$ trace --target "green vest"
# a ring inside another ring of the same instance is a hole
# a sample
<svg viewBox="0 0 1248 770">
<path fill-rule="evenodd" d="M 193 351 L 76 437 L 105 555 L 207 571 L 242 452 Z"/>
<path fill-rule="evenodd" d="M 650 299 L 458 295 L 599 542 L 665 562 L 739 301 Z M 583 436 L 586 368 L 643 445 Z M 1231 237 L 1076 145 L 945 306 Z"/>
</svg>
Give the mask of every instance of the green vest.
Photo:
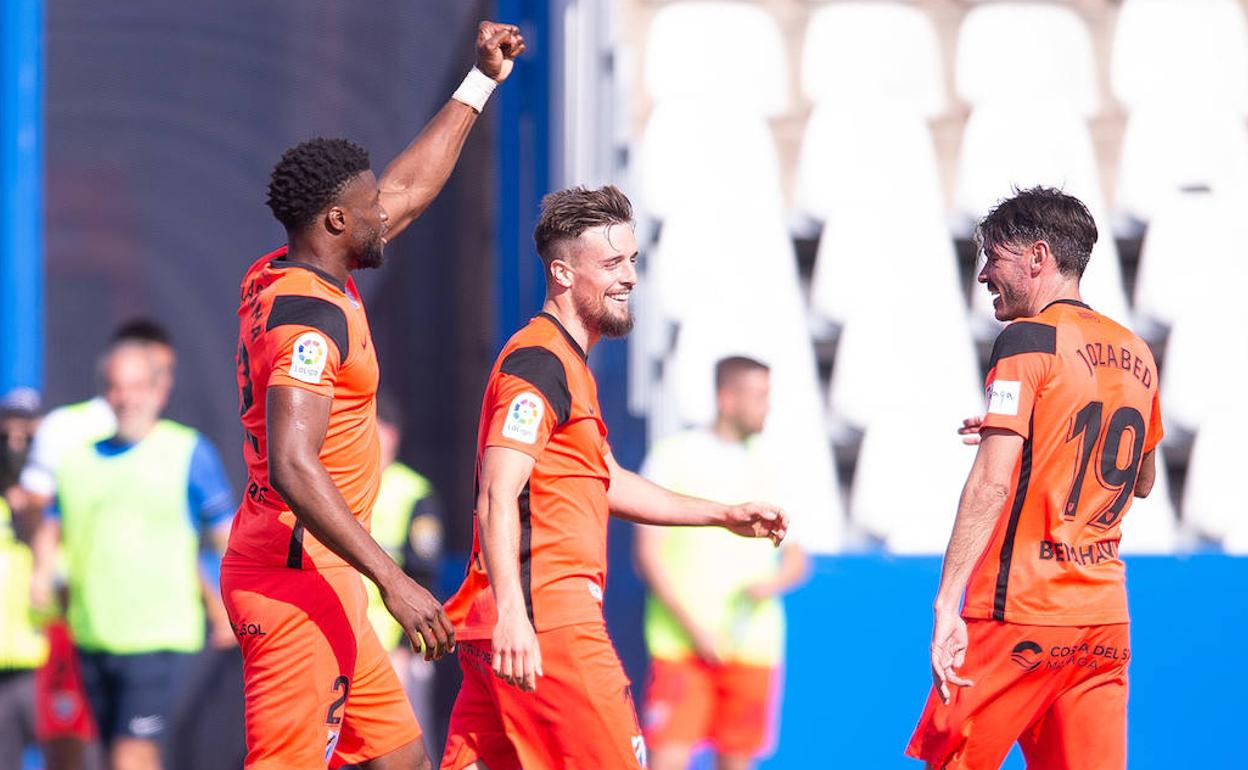
<svg viewBox="0 0 1248 770">
<path fill-rule="evenodd" d="M 31 582 L 33 571 L 33 558 L 30 548 L 15 536 L 11 511 L 5 500 L 0 496 L 0 670 L 33 669 L 41 665 L 46 658 L 47 646 L 30 601 Z"/>
<path fill-rule="evenodd" d="M 194 652 L 202 647 L 205 623 L 198 572 L 198 535 L 187 506 L 190 461 L 199 436 L 196 430 L 162 419 L 146 438 L 117 456 L 104 456 L 91 443 L 68 452 L 58 468 L 57 483 L 63 545 L 68 561 L 69 603 L 67 617 L 77 645 L 85 649 L 120 654 L 166 651 Z"/>
<path fill-rule="evenodd" d="M 414 470 L 399 462 L 393 462 L 381 474 L 379 493 L 372 512 L 370 531 L 374 539 L 397 561 L 401 558 L 403 546 L 411 525 L 411 515 L 415 504 L 432 492 L 431 483 Z M 369 600 L 368 616 L 385 649 L 394 649 L 403 639 L 403 629 L 389 613 L 381 599 L 379 589 L 371 580 L 364 580 Z"/>
<path fill-rule="evenodd" d="M 745 589 L 756 581 L 773 578 L 779 568 L 779 554 L 769 541 L 743 538 L 723 529 L 710 527 L 666 527 L 660 529 L 660 560 L 683 606 L 703 629 L 715 637 L 717 651 L 726 662 L 763 666 L 777 666 L 782 659 L 785 640 L 785 621 L 782 602 L 777 596 L 754 602 L 745 595 Z M 646 463 L 652 479 L 677 492 L 729 503 L 753 499 L 776 499 L 774 473 L 753 442 L 743 447 L 723 444 L 706 431 L 688 431 L 660 441 L 652 449 Z M 677 661 L 693 655 L 693 647 L 687 633 L 664 603 L 648 593 L 645 607 L 644 632 L 651 657 Z"/>
</svg>

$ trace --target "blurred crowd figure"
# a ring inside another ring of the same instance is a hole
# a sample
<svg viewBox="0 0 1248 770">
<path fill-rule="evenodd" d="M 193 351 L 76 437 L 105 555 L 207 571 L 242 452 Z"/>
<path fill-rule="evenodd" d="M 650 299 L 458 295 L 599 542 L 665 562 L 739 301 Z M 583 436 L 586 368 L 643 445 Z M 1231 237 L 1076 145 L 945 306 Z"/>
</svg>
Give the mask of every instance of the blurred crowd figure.
<svg viewBox="0 0 1248 770">
<path fill-rule="evenodd" d="M 785 645 L 782 595 L 797 586 L 808 572 L 808 559 L 800 544 L 800 528 L 795 525 L 778 551 L 768 542 L 742 538 L 727 531 L 710 528 L 638 526 L 637 564 L 649 589 L 645 614 L 645 636 L 652 663 L 642 719 L 652 770 L 685 770 L 696 748 L 707 744 L 715 753 L 719 770 L 747 770 L 769 745 Z M 751 358 L 736 356 L 722 359 L 715 365 L 716 417 L 711 427 L 684 431 L 655 444 L 643 464 L 642 475 L 677 492 L 729 504 L 751 499 L 784 500 L 772 462 L 759 440 L 770 408 L 770 372 L 768 366 Z"/>
<path fill-rule="evenodd" d="M 175 715 L 197 668 L 206 660 L 201 651 L 235 646 L 215 588 L 215 566 L 236 503 L 214 445 L 192 428 L 161 417 L 173 387 L 176 354 L 165 330 L 153 321 L 134 320 L 119 327 L 99 360 L 99 395 L 54 410 L 38 422 L 38 404 L 25 399 L 26 441 L 12 440 L 5 461 L 5 492 L 11 506 L 12 536 L 3 537 L 6 570 L 2 652 L 9 680 L 22 682 L 21 697 L 4 702 L 21 719 L 6 719 L 0 765 L 22 767 L 23 750 L 38 742 L 48 770 L 105 767 L 140 770 L 175 765 L 161 760 L 161 748 L 186 727 Z M 12 640 L 20 628 L 25 644 L 20 649 Z"/>
</svg>

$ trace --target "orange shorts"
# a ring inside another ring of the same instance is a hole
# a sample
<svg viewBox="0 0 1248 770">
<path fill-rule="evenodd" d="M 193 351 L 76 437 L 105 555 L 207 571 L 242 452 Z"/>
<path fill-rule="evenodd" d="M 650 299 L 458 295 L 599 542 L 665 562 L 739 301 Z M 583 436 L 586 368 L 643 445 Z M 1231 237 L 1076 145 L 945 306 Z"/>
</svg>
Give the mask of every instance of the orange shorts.
<svg viewBox="0 0 1248 770">
<path fill-rule="evenodd" d="M 766 743 L 775 672 L 773 667 L 737 664 L 710 665 L 697 658 L 676 661 L 652 659 L 644 713 L 644 724 L 647 743 L 654 748 L 672 745 L 693 746 L 708 740 L 717 753 L 732 756 L 753 757 L 762 751 Z"/>
<path fill-rule="evenodd" d="M 951 687 L 950 703 L 942 704 L 934 688 L 906 754 L 927 761 L 930 767 L 954 770 L 998 769 L 1016 740 L 1022 749 L 1028 766 L 1056 770 L 1112 770 L 1126 767 L 1126 733 L 1127 673 L 1130 641 L 1128 624 L 1089 626 L 1037 626 L 968 619 L 968 647 L 965 663 L 958 672 L 975 683 L 970 687 Z"/>
<path fill-rule="evenodd" d="M 245 765 L 248 770 L 268 769 L 299 770 L 358 764 L 390 753 L 421 737 L 421 730 L 388 657 L 366 616 L 367 600 L 361 575 L 351 568 L 333 568 L 321 571 L 263 567 L 226 560 L 222 566 L 221 585 L 224 602 L 244 657 L 245 726 L 248 751 Z"/>
<path fill-rule="evenodd" d="M 538 633 L 544 673 L 533 692 L 524 692 L 496 677 L 491 668 L 491 646 L 488 640 L 465 641 L 457 644 L 464 680 L 451 714 L 446 748 L 441 765 L 442 770 L 461 770 L 480 759 L 492 770 L 641 770 L 645 765 L 645 746 L 636 717 L 629 681 L 602 623 L 573 625 Z"/>
<path fill-rule="evenodd" d="M 72 738 L 84 741 L 92 740 L 96 733 L 85 690 L 78 655 L 65 620 L 56 620 L 45 628 L 48 645 L 48 658 L 36 672 L 36 735 L 41 742 L 66 738 Z"/>
</svg>

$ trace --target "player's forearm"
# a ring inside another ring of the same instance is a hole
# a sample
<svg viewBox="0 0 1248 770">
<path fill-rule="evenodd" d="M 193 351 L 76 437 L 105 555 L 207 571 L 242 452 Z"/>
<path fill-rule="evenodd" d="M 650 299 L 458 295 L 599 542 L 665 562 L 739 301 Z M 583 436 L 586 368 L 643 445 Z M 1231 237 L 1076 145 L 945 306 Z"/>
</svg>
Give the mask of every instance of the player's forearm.
<svg viewBox="0 0 1248 770">
<path fill-rule="evenodd" d="M 971 476 L 964 487 L 949 544 L 943 561 L 941 580 L 935 603 L 938 610 L 957 612 L 971 573 L 991 538 L 994 527 L 1008 496 L 1008 485 Z"/>
<path fill-rule="evenodd" d="M 728 506 L 718 503 L 673 492 L 629 471 L 617 467 L 613 473 L 608 495 L 608 500 L 612 515 L 641 524 L 675 526 L 697 526 L 720 525 L 727 521 Z"/>
<path fill-rule="evenodd" d="M 478 499 L 477 512 L 480 540 L 485 566 L 499 615 L 515 612 L 527 613 L 520 578 L 519 551 L 520 529 L 520 515 L 516 496 L 491 490 L 487 488 Z"/>
<path fill-rule="evenodd" d="M 369 534 L 353 515 L 325 469 L 317 459 L 290 459 L 270 462 L 270 481 L 305 529 L 330 550 L 384 590 L 397 578 L 402 576 L 402 571 Z"/>
<path fill-rule="evenodd" d="M 389 219 L 388 228 L 389 237 L 396 235 L 423 212 L 442 190 L 457 162 L 469 133 L 477 118 L 476 110 L 456 100 L 449 100 L 421 132 L 386 168 L 379 181 L 379 187 Z"/>
</svg>

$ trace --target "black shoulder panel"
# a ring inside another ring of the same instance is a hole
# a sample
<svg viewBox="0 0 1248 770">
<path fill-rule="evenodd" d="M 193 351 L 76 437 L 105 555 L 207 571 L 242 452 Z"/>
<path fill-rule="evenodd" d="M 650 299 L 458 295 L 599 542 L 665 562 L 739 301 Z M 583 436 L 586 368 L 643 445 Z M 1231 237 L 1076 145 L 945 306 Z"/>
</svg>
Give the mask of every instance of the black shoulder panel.
<svg viewBox="0 0 1248 770">
<path fill-rule="evenodd" d="M 318 297 L 299 295 L 281 295 L 274 298 L 267 321 L 266 330 L 271 330 L 282 325 L 300 325 L 315 328 L 331 340 L 338 348 L 340 361 L 345 361 L 350 351 L 347 320 L 342 308 L 332 302 Z"/>
<path fill-rule="evenodd" d="M 992 353 L 989 368 L 994 367 L 1000 359 L 1028 353 L 1056 354 L 1056 327 L 1048 324 L 1024 321 L 1012 323 L 1003 330 L 996 339 Z"/>
<path fill-rule="evenodd" d="M 519 377 L 527 381 L 539 390 L 554 411 L 560 425 L 570 417 L 572 400 L 564 365 L 555 353 L 546 348 L 534 346 L 515 349 L 505 357 L 500 367 L 500 372 Z"/>
</svg>

